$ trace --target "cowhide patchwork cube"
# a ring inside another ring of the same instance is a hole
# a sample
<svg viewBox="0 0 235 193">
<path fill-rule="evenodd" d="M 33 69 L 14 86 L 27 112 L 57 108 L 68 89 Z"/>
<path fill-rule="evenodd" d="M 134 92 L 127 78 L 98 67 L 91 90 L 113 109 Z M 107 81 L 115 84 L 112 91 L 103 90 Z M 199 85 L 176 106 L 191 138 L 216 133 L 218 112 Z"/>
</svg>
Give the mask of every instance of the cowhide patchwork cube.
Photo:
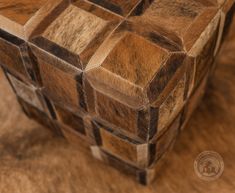
<svg viewBox="0 0 235 193">
<path fill-rule="evenodd" d="M 215 68 L 215 59 L 228 31 L 235 8 L 235 0 L 85 0 L 41 0 L 37 1 L 21 0 L 1 0 L 0 5 L 0 64 L 13 89 L 24 112 L 31 118 L 50 128 L 55 132 L 62 135 L 75 146 L 86 145 L 95 157 L 135 177 L 142 184 L 149 184 L 158 173 L 158 169 L 164 161 L 164 157 L 171 148 L 176 140 L 178 135 L 187 126 L 187 122 L 203 96 L 208 80 Z"/>
</svg>

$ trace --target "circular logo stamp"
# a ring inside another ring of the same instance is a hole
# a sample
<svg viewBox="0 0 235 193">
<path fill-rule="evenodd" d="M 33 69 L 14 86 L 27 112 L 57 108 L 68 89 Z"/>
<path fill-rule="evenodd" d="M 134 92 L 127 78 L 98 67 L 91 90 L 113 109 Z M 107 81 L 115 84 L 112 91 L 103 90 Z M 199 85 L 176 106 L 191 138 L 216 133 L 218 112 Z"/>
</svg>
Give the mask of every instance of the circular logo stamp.
<svg viewBox="0 0 235 193">
<path fill-rule="evenodd" d="M 199 178 L 200 178 L 207 181 L 212 181 L 218 179 L 222 174 L 224 170 L 224 164 L 223 159 L 217 152 L 211 151 L 205 151 L 199 154 L 194 162 L 194 168 L 195 172 Z"/>
</svg>

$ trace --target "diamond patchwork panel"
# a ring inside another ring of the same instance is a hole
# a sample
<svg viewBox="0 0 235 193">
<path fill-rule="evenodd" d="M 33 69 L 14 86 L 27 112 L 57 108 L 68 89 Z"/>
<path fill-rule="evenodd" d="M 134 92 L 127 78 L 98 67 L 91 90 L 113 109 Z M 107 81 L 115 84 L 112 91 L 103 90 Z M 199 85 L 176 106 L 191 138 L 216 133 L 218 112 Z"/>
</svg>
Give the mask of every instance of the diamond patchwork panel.
<svg viewBox="0 0 235 193">
<path fill-rule="evenodd" d="M 38 92 L 37 93 L 37 88 L 33 87 L 34 86 L 27 85 L 19 80 L 17 79 L 13 76 L 9 74 L 7 74 L 8 77 L 13 88 L 18 96 L 19 97 L 33 106 L 34 106 L 40 110 L 43 111 L 43 107 L 41 102 L 39 98 L 40 96 Z"/>
<path fill-rule="evenodd" d="M 127 0 L 129 1 L 123 0 L 87 0 L 89 1 L 108 10 L 123 17 L 127 17 L 131 15 L 134 16 L 143 14 L 146 9 L 150 6 L 153 1 L 154 0 Z M 75 1 L 77 0 L 73 0 Z"/>
<path fill-rule="evenodd" d="M 69 106 L 77 107 L 82 106 L 82 99 L 83 101 L 82 93 L 81 84 L 79 81 L 81 74 L 81 72 L 71 66 L 64 66 L 60 65 L 54 66 L 41 59 L 39 59 L 40 64 L 39 67 L 42 80 L 44 87 L 43 89 L 46 94 L 47 95 L 56 102 L 59 103 L 66 104 Z"/>
<path fill-rule="evenodd" d="M 40 78 L 37 67 L 35 63 L 34 58 L 30 57 L 31 53 L 28 46 L 25 41 L 17 37 L 10 34 L 5 31 L 0 29 L 0 54 L 1 60 L 0 62 L 2 66 L 3 66 L 9 71 L 16 76 L 26 81 L 30 81 L 34 84 L 40 84 Z"/>
<path fill-rule="evenodd" d="M 84 1 L 79 1 L 68 6 L 41 34 L 33 38 L 32 37 L 33 46 L 37 48 L 41 48 L 47 52 L 45 54 L 47 58 L 49 53 L 56 57 L 58 55 L 60 59 L 82 70 L 85 68 L 87 63 L 94 53 L 99 46 L 105 39 L 115 28 L 120 22 L 120 17 L 106 11 L 101 8 L 95 6 Z"/>
<path fill-rule="evenodd" d="M 2 0 L 0 4 L 0 16 L 1 20 L 0 27 L 11 34 L 19 37 L 23 39 L 27 39 L 34 33 L 42 26 L 50 20 L 55 19 L 51 13 L 56 11 L 57 12 L 64 8 L 68 1 L 62 0 L 53 0 L 49 1 L 43 0 L 34 1 L 28 0 L 17 1 L 9 0 Z"/>
<path fill-rule="evenodd" d="M 29 116 L 58 134 L 62 135 L 75 146 L 85 146 L 86 151 L 90 147 L 92 153 L 95 157 L 128 174 L 134 176 L 141 184 L 148 184 L 154 179 L 165 156 L 170 150 L 176 140 L 178 134 L 182 131 L 204 94 L 208 80 L 215 68 L 215 58 L 228 31 L 235 5 L 234 0 L 103 0 L 55 0 L 49 1 L 41 0 L 37 1 L 21 0 L 1 0 L 0 5 L 0 64 L 13 89 L 24 112 Z"/>
</svg>

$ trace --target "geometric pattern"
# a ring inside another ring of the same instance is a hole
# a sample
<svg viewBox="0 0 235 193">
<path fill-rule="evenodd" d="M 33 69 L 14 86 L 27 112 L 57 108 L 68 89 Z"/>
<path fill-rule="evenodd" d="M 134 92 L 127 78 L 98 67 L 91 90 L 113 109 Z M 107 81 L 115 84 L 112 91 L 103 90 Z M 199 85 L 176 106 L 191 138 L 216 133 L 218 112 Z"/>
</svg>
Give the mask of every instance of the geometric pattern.
<svg viewBox="0 0 235 193">
<path fill-rule="evenodd" d="M 231 19 L 235 9 L 234 0 L 124 0 L 53 0 L 49 1 L 41 0 L 37 1 L 21 0 L 2 0 L 0 4 L 0 65 L 10 83 L 24 112 L 29 116 L 77 145 L 85 143 L 90 146 L 91 152 L 95 157 L 120 170 L 135 177 L 141 184 L 147 184 L 153 180 L 164 157 L 174 143 L 178 135 L 183 129 L 203 95 L 209 78 L 215 68 L 215 60 L 220 47 L 227 33 Z"/>
</svg>

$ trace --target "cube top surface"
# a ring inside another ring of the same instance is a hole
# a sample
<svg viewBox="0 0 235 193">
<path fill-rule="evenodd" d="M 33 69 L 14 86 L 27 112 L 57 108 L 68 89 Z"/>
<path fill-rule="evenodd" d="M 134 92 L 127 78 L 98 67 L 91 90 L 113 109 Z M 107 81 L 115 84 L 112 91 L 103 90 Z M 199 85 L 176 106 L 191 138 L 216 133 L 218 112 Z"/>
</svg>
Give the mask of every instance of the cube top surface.
<svg viewBox="0 0 235 193">
<path fill-rule="evenodd" d="M 63 10 L 61 14 L 58 15 L 56 19 L 49 24 L 41 34 L 39 34 L 32 39 L 33 44 L 52 54 L 57 57 L 59 57 L 66 62 L 72 65 L 77 67 L 82 70 L 86 68 L 86 65 L 91 57 L 95 53 L 97 49 L 110 34 L 121 21 L 121 17 L 106 10 L 98 6 L 86 1 L 75 1 Z M 75 62 L 67 57 L 68 53 L 73 58 L 75 58 Z M 56 54 L 60 51 L 60 52 L 65 54 Z M 56 48 L 58 52 L 54 53 Z M 55 48 L 55 49 L 50 49 L 51 47 Z M 43 41 L 45 43 L 40 43 Z"/>
<path fill-rule="evenodd" d="M 113 96 L 115 92 L 123 94 L 129 97 L 134 97 L 138 104 L 153 103 L 183 63 L 187 54 L 191 56 L 196 57 L 202 50 L 208 39 L 218 25 L 219 21 L 219 12 L 218 5 L 222 5 L 225 1 L 205 0 L 140 0 L 121 1 L 113 0 L 109 1 L 105 0 L 75 0 L 71 1 L 63 0 L 54 0 L 49 2 L 42 0 L 35 2 L 25 0 L 20 2 L 4 1 L 0 10 L 0 15 L 3 22 L 0 25 L 3 29 L 19 37 L 34 33 L 30 40 L 30 45 L 34 47 L 32 51 L 41 52 L 35 54 L 39 61 L 43 61 L 48 64 L 52 64 L 57 68 L 60 62 L 61 69 L 67 69 L 66 65 L 76 67 L 76 72 L 70 74 L 75 74 L 79 72 L 84 72 L 87 79 L 91 84 L 93 88 L 109 93 L 114 98 L 118 98 L 118 96 Z M 23 27 L 23 32 L 17 28 L 11 27 L 11 21 Z M 153 87 L 160 84 L 159 88 Z"/>
<path fill-rule="evenodd" d="M 0 2 L 0 21 L 1 19 L 0 27 L 7 31 L 8 32 L 22 39 L 23 39 L 27 40 L 42 22 L 45 21 L 46 17 L 51 14 L 51 13 L 54 9 L 60 5 L 65 4 L 66 0 L 52 0 L 48 1 L 44 0 L 40 0 L 36 1 L 32 0 L 21 0 L 23 1 L 15 0 L 17 1 L 9 0 L 4 0 Z"/>
<path fill-rule="evenodd" d="M 76 54 L 80 54 L 87 46 L 97 35 L 106 26 L 107 22 L 103 19 L 92 14 L 74 5 L 70 5 L 55 21 L 51 23 L 51 24 L 45 31 L 42 36 L 51 41 L 56 43 L 62 47 Z"/>
<path fill-rule="evenodd" d="M 180 1 L 170 0 L 160 0 L 158 1 L 150 1 L 147 7 L 142 12 L 138 14 L 134 11 L 120 24 L 112 34 L 100 47 L 90 60 L 86 68 L 87 70 L 88 78 L 97 89 L 103 89 L 99 81 L 104 85 L 104 89 L 110 88 L 114 88 L 122 93 L 131 97 L 135 96 L 143 99 L 147 92 L 152 89 L 156 85 L 162 85 L 169 80 L 163 80 L 160 76 L 166 71 L 170 72 L 180 67 L 184 60 L 183 52 L 189 55 L 195 57 L 201 52 L 211 33 L 213 33 L 219 22 L 219 16 L 218 9 L 215 2 L 209 1 L 179 0 Z M 152 91 L 153 96 L 146 96 L 152 103 L 156 97 L 163 89 Z"/>
<path fill-rule="evenodd" d="M 192 56 L 196 56 L 202 49 L 207 39 L 219 22 L 217 2 L 212 0 L 201 1 L 189 0 L 160 0 L 156 1 L 150 0 L 113 1 L 100 0 L 102 1 L 90 0 L 73 0 L 65 5 L 61 11 L 54 14 L 56 15 L 54 19 L 46 23 L 39 33 L 35 34 L 30 40 L 32 46 L 41 52 L 36 57 L 41 57 L 46 63 L 51 64 L 52 58 L 48 63 L 50 57 L 60 58 L 63 64 L 70 65 L 85 73 L 85 75 L 94 88 L 101 90 L 113 95 L 114 91 L 107 91 L 108 87 L 128 97 L 136 97 L 132 101 L 137 101 L 134 106 L 138 103 L 141 106 L 148 101 L 153 102 L 174 75 L 183 62 L 187 52 Z M 163 81 L 163 74 L 172 71 L 171 75 Z M 155 89 L 153 86 L 158 84 L 165 85 Z M 47 4 L 40 1 L 40 5 Z"/>
<path fill-rule="evenodd" d="M 143 87 L 152 79 L 154 74 L 158 71 L 163 62 L 165 62 L 169 54 L 167 51 L 151 43 L 140 36 L 134 35 L 136 34 L 127 33 L 115 46 L 114 48 L 108 56 L 104 61 L 101 68 L 104 68 L 128 81 L 141 87 Z"/>
<path fill-rule="evenodd" d="M 149 7 L 145 11 L 141 16 L 133 17 L 129 18 L 132 23 L 134 23 L 135 29 L 145 34 L 150 31 L 152 34 L 156 33 L 167 38 L 172 44 L 176 46 L 180 49 L 188 52 L 193 46 L 200 37 L 204 31 L 211 21 L 215 16 L 218 11 L 214 4 L 207 2 L 202 1 L 182 0 L 178 1 L 166 0 L 162 0 L 158 1 L 153 1 Z M 143 26 L 143 30 L 142 28 L 138 26 Z"/>
<path fill-rule="evenodd" d="M 9 0 L 2 0 L 0 4 L 0 15 L 9 19 L 23 26 L 24 25 L 30 20 L 41 7 L 45 4 L 46 0 L 40 0 L 36 1 L 26 0 L 17 1 Z"/>
<path fill-rule="evenodd" d="M 128 0 L 130 1 L 122 0 L 90 0 L 89 1 L 105 8 L 113 12 L 122 16 L 127 16 L 136 5 L 142 1 L 140 0 Z"/>
</svg>

